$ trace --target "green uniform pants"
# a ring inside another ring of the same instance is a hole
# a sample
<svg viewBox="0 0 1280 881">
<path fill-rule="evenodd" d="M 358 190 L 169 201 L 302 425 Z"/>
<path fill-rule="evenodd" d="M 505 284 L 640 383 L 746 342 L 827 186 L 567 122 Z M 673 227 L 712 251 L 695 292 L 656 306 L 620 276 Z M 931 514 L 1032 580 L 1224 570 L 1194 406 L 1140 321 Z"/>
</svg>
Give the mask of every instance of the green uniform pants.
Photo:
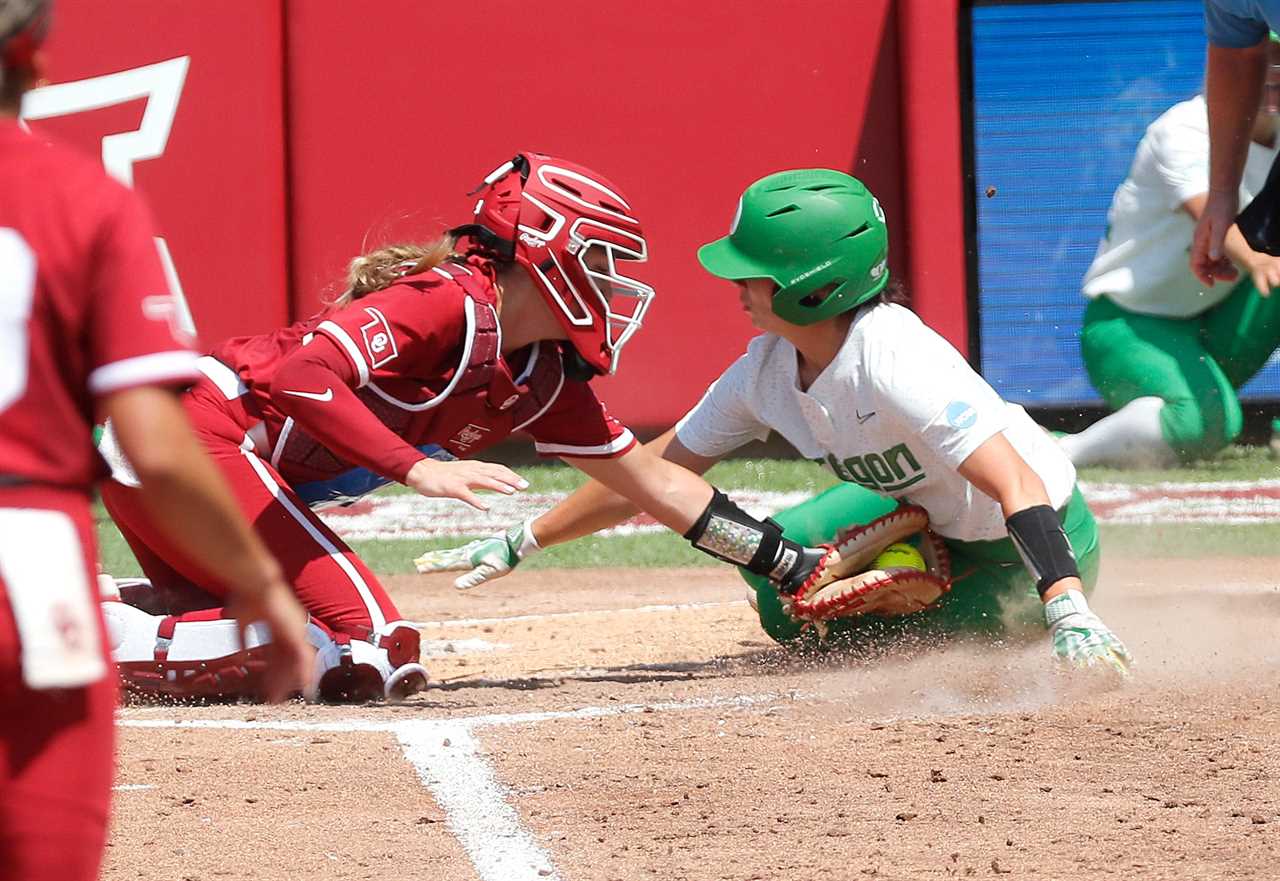
<svg viewBox="0 0 1280 881">
<path fill-rule="evenodd" d="M 1119 409 L 1138 397 L 1156 396 L 1166 401 L 1160 415 L 1163 438 L 1184 462 L 1209 456 L 1231 444 L 1242 430 L 1242 413 L 1236 391 L 1261 369 L 1280 342 L 1280 291 L 1267 298 L 1261 297 L 1249 279 L 1239 282 L 1227 299 L 1201 314 L 1184 320 L 1134 314 L 1101 295 L 1090 302 L 1085 312 L 1080 346 L 1089 378 L 1111 409 Z"/>
<path fill-rule="evenodd" d="M 874 645 L 905 636 L 939 636 L 947 634 L 976 634 L 997 637 L 1044 626 L 1042 606 L 1033 582 L 1009 538 L 971 542 L 945 540 L 952 557 L 954 585 L 938 604 L 917 614 L 889 617 L 866 615 L 832 621 L 826 640 L 842 646 Z M 833 539 L 836 533 L 852 525 L 866 523 L 895 509 L 899 503 L 856 484 L 841 484 L 774 516 L 788 538 L 810 546 Z M 1059 514 L 1077 559 L 1086 592 L 1091 592 L 1097 580 L 1100 554 L 1097 525 L 1078 488 Z M 755 593 L 762 628 L 777 642 L 800 644 L 817 638 L 813 628 L 806 629 L 784 612 L 777 592 L 765 578 L 740 570 Z"/>
</svg>

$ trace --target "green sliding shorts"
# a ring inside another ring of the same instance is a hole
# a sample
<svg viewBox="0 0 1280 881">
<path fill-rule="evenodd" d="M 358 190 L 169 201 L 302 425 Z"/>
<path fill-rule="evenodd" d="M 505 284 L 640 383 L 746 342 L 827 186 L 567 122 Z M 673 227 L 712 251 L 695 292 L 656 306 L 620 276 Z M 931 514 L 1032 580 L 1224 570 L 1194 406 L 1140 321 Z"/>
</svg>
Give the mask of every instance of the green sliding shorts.
<svg viewBox="0 0 1280 881">
<path fill-rule="evenodd" d="M 1082 356 L 1091 382 L 1112 409 L 1118 409 L 1139 397 L 1156 396 L 1167 402 L 1160 413 L 1162 432 L 1167 443 L 1184 462 L 1209 456 L 1231 444 L 1242 430 L 1242 413 L 1236 391 L 1261 369 L 1280 343 L 1280 291 L 1263 299 L 1248 279 L 1238 283 L 1228 298 L 1198 316 L 1182 319 L 1149 316 L 1130 312 L 1104 296 L 1096 297 L 1086 308 L 1081 336 Z"/>
</svg>

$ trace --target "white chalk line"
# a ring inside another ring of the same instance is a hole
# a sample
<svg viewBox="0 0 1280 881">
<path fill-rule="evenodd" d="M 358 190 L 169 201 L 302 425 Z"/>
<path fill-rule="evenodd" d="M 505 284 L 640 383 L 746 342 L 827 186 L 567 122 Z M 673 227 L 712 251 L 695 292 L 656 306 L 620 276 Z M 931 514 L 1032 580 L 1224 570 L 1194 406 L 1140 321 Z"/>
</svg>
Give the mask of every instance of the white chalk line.
<svg viewBox="0 0 1280 881">
<path fill-rule="evenodd" d="M 739 695 L 650 703 L 632 703 L 585 707 L 568 710 L 473 715 L 447 719 L 376 720 L 364 718 L 352 718 L 323 721 L 301 720 L 191 719 L 161 719 L 129 718 L 136 713 L 152 712 L 148 709 L 121 708 L 117 713 L 117 724 L 123 727 L 146 728 L 229 730 L 300 731 L 323 733 L 380 732 L 395 733 L 404 726 L 424 728 L 464 725 L 471 728 L 510 727 L 566 719 L 599 718 L 650 712 L 673 712 L 708 709 L 749 707 L 767 701 L 806 699 L 813 696 L 800 692 Z"/>
<path fill-rule="evenodd" d="M 548 851 L 540 845 L 508 800 L 509 789 L 499 781 L 495 768 L 484 753 L 471 724 L 442 722 L 428 729 L 420 726 L 398 728 L 396 734 L 406 757 L 445 814 L 447 826 L 463 847 L 481 879 L 492 881 L 507 879 L 559 879 Z"/>
<path fill-rule="evenodd" d="M 552 720 L 601 718 L 640 713 L 748 707 L 765 702 L 802 698 L 808 695 L 767 693 L 644 704 L 625 704 L 580 708 L 573 710 L 479 715 L 446 720 L 404 720 L 380 722 L 367 719 L 345 719 L 328 721 L 205 719 L 130 719 L 128 710 L 119 711 L 117 725 L 130 728 L 167 729 L 240 730 L 343 733 L 352 732 L 384 732 L 394 734 L 421 781 L 445 813 L 447 825 L 460 842 L 482 881 L 561 881 L 548 852 L 537 841 L 508 800 L 509 788 L 502 784 L 475 734 L 477 729 L 535 724 Z"/>
<path fill-rule="evenodd" d="M 534 613 L 502 617 L 459 619 L 436 621 L 408 622 L 413 626 L 421 630 L 430 630 L 457 627 L 470 627 L 489 626 L 520 622 L 567 619 L 618 614 L 673 612 L 731 607 L 747 605 L 746 600 L 649 605 L 639 607 L 613 608 L 547 613 Z"/>
<path fill-rule="evenodd" d="M 422 658 L 443 658 L 454 656 L 497 652 L 509 649 L 511 645 L 504 643 L 497 643 L 481 639 L 464 639 L 422 640 L 420 651 Z"/>
</svg>

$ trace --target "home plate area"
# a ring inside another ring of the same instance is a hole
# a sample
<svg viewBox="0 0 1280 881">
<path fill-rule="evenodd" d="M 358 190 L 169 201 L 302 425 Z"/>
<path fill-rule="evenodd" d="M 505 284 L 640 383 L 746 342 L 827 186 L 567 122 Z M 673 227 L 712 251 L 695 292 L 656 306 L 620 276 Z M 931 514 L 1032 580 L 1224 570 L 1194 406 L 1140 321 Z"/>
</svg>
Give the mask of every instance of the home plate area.
<svg viewBox="0 0 1280 881">
<path fill-rule="evenodd" d="M 860 656 L 788 653 L 764 638 L 734 573 L 719 569 L 522 571 L 481 590 L 455 592 L 447 576 L 391 578 L 389 587 L 428 639 L 433 688 L 402 705 L 130 706 L 121 711 L 116 809 L 105 879 L 481 879 L 491 881 L 667 878 L 697 880 L 1015 877 L 1274 878 L 1280 844 L 1280 707 L 1273 698 L 1280 683 L 1280 593 L 1275 578 L 1280 559 L 1220 560 L 1119 560 L 1105 569 L 1094 607 L 1128 642 L 1138 661 L 1127 684 L 1054 670 L 1043 638 L 990 644 L 912 645 Z"/>
</svg>

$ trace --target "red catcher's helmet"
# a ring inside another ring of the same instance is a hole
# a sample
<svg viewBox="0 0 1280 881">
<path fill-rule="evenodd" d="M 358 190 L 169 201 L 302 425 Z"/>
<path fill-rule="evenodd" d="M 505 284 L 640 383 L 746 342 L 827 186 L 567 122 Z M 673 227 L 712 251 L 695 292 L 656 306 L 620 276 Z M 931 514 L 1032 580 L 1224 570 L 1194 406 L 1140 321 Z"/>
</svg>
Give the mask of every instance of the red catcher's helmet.
<svg viewBox="0 0 1280 881">
<path fill-rule="evenodd" d="M 46 36 L 51 16 L 52 0 L 0 0 L 0 77 L 4 71 L 29 67 L 34 55 Z"/>
<path fill-rule="evenodd" d="M 644 262 L 647 258 L 647 242 L 626 198 L 606 179 L 582 166 L 543 154 L 523 152 L 493 171 L 480 186 L 474 224 L 454 231 L 474 238 L 482 247 L 526 267 L 581 358 L 598 374 L 611 374 L 616 370 L 621 348 L 640 327 L 654 292 L 652 287 L 619 272 L 620 261 Z"/>
</svg>

